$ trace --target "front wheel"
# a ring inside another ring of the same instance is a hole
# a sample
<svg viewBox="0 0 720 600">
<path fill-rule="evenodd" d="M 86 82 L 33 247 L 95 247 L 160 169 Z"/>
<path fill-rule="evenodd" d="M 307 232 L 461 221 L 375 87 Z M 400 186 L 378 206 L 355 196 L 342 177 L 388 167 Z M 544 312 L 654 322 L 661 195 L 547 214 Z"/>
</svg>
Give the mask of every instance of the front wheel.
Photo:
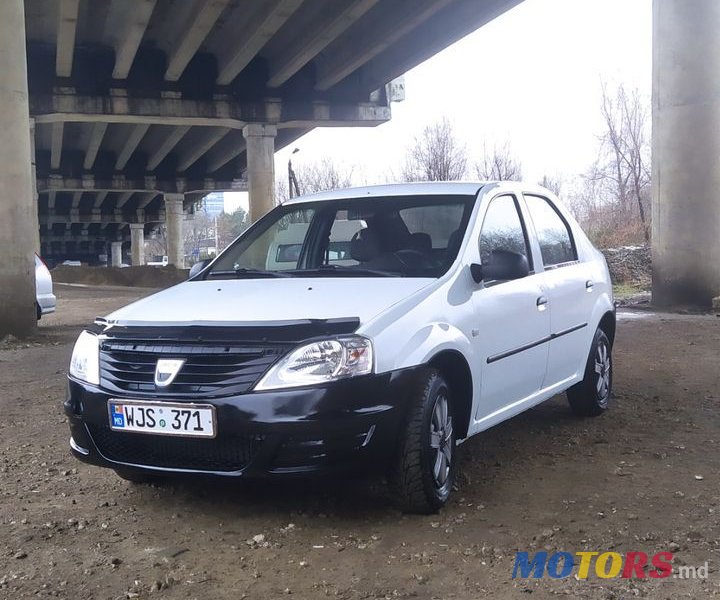
<svg viewBox="0 0 720 600">
<path fill-rule="evenodd" d="M 569 389 L 567 393 L 568 400 L 573 411 L 580 416 L 598 416 L 607 410 L 612 391 L 612 358 L 611 353 L 612 347 L 608 337 L 602 329 L 598 329 L 595 334 L 586 366 L 584 377 L 582 381 Z"/>
<path fill-rule="evenodd" d="M 402 433 L 397 452 L 393 477 L 394 490 L 401 508 L 407 512 L 426 514 L 435 512 L 445 505 L 452 489 L 456 470 L 457 452 L 453 421 L 452 399 L 448 385 L 437 370 L 428 369 L 419 379 L 412 395 L 408 418 Z"/>
</svg>

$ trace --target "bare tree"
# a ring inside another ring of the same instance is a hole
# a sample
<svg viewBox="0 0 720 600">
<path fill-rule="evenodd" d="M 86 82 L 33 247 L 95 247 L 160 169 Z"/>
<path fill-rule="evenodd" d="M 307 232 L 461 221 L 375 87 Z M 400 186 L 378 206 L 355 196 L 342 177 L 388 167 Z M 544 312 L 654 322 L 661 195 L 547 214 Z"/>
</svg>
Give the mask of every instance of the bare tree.
<svg viewBox="0 0 720 600">
<path fill-rule="evenodd" d="M 544 187 L 552 192 L 557 196 L 561 196 L 563 187 L 563 179 L 559 176 L 550 176 L 545 174 L 538 183 L 539 185 Z"/>
<path fill-rule="evenodd" d="M 413 143 L 408 149 L 405 163 L 402 168 L 400 176 L 403 181 L 449 181 L 462 179 L 467 174 L 467 159 L 466 148 L 457 140 L 452 123 L 444 116 L 442 119 L 425 127 L 420 135 L 416 136 Z"/>
<path fill-rule="evenodd" d="M 487 181 L 516 181 L 522 179 L 522 168 L 520 162 L 515 158 L 511 152 L 508 143 L 500 147 L 496 146 L 490 152 L 484 145 L 483 159 L 475 164 L 475 170 L 479 179 Z"/>
<path fill-rule="evenodd" d="M 623 219 L 639 218 L 645 241 L 650 242 L 650 225 L 646 208 L 649 203 L 651 177 L 650 172 L 650 149 L 648 109 L 637 90 L 628 93 L 621 84 L 612 95 L 604 83 L 602 89 L 603 93 L 601 109 L 605 130 L 601 138 L 600 155 L 589 176 L 599 183 L 602 190 L 616 206 L 617 211 Z"/>
<path fill-rule="evenodd" d="M 318 161 L 302 164 L 294 169 L 299 189 L 301 194 L 309 194 L 322 191 L 346 188 L 352 186 L 353 169 L 337 163 L 336 161 L 329 157 L 323 157 Z M 284 203 L 289 197 L 289 192 L 287 176 L 277 178 L 275 191 L 276 201 L 280 204 Z"/>
</svg>

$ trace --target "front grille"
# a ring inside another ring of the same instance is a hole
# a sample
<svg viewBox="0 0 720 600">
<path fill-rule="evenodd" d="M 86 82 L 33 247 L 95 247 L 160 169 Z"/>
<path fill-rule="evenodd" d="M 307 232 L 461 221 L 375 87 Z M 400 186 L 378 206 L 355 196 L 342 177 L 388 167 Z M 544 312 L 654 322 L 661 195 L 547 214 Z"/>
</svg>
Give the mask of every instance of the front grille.
<svg viewBox="0 0 720 600">
<path fill-rule="evenodd" d="M 169 396 L 180 398 L 189 397 L 213 397 L 246 393 L 268 368 L 281 356 L 288 351 L 289 346 L 278 344 L 235 345 L 223 343 L 182 343 L 157 340 L 141 340 L 107 339 L 101 343 L 100 363 L 101 387 L 115 393 L 128 393 L 136 395 Z M 184 359 L 185 363 L 171 385 L 160 388 L 155 386 L 154 377 L 157 361 L 162 358 Z"/>
<path fill-rule="evenodd" d="M 242 470 L 249 462 L 261 440 L 255 437 L 241 436 L 223 436 L 213 439 L 190 438 L 114 431 L 107 426 L 99 426 L 87 424 L 88 432 L 100 452 L 106 459 L 116 462 L 157 467 L 217 472 L 230 472 Z"/>
</svg>

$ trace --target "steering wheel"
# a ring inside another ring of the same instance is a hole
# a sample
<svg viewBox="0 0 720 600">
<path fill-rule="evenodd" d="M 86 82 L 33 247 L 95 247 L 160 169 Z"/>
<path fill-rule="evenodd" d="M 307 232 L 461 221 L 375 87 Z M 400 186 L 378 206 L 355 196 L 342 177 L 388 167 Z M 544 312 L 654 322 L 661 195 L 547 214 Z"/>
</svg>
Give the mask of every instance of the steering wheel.
<svg viewBox="0 0 720 600">
<path fill-rule="evenodd" d="M 405 267 L 411 268 L 415 268 L 423 266 L 427 266 L 428 258 L 426 254 L 420 251 L 413 249 L 403 249 L 393 252 L 393 256 Z"/>
</svg>

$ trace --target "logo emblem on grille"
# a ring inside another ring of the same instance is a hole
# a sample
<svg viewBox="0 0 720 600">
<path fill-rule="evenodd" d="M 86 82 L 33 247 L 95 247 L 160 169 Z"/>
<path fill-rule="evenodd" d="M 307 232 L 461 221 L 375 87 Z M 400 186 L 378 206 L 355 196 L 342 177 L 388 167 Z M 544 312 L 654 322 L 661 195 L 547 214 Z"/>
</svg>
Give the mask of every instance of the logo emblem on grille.
<svg viewBox="0 0 720 600">
<path fill-rule="evenodd" d="M 167 387 L 173 382 L 185 362 L 183 359 L 159 359 L 157 363 L 155 371 L 154 382 L 157 387 Z"/>
</svg>

